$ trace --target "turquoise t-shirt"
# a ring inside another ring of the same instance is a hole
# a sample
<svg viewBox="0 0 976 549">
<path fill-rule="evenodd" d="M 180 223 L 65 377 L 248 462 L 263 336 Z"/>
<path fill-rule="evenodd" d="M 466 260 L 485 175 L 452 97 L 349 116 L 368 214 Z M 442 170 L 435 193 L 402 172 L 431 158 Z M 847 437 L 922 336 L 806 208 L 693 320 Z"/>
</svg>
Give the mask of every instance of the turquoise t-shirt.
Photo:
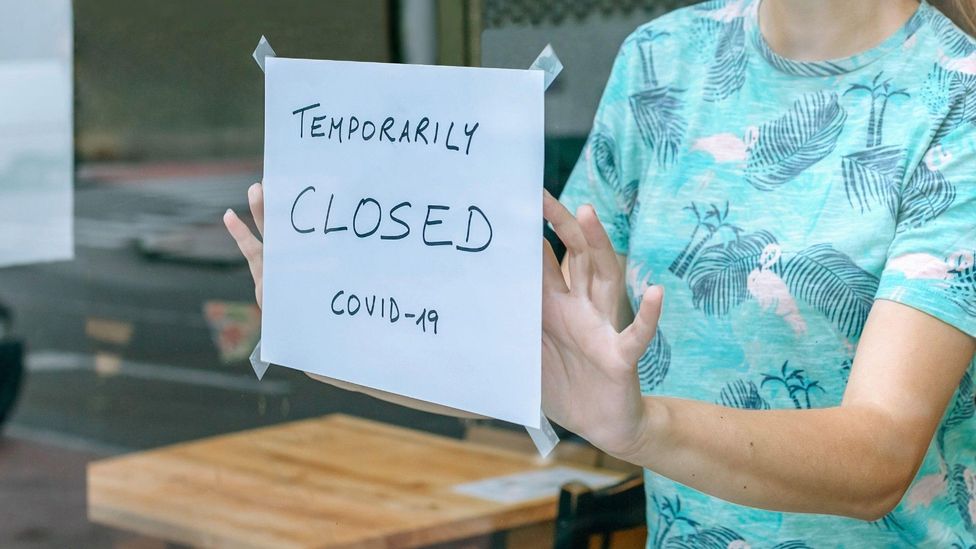
<svg viewBox="0 0 976 549">
<path fill-rule="evenodd" d="M 561 198 L 569 208 L 592 202 L 618 252 L 627 256 L 626 281 L 632 302 L 651 282 L 665 287 L 667 297 L 657 336 L 638 365 L 643 393 L 676 396 L 750 409 L 827 407 L 840 404 L 863 325 L 876 298 L 896 301 L 925 312 L 976 337 L 976 43 L 926 2 L 897 33 L 873 49 L 847 58 L 821 62 L 796 62 L 773 53 L 757 28 L 757 0 L 717 0 L 675 11 L 638 28 L 622 45 L 597 113 L 592 133 Z M 974 363 L 968 370 L 935 435 L 920 471 L 897 509 L 875 523 L 827 515 L 776 513 L 739 506 L 698 492 L 648 471 L 646 481 L 649 546 L 745 548 L 955 546 L 968 548 L 976 543 L 976 425 L 973 386 Z"/>
</svg>

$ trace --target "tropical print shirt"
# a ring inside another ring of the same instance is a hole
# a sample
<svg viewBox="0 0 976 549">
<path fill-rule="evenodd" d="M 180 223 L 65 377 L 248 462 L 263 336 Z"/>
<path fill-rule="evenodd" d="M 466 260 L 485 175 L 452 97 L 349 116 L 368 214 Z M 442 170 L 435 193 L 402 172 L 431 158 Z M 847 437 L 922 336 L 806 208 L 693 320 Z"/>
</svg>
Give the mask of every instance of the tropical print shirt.
<svg viewBox="0 0 976 549">
<path fill-rule="evenodd" d="M 618 252 L 627 256 L 626 281 L 632 303 L 651 282 L 665 287 L 667 297 L 658 333 L 638 365 L 639 380 L 643 393 L 682 397 L 749 409 L 829 407 L 840 404 L 864 323 L 875 299 L 896 301 L 931 315 L 976 337 L 976 44 L 936 9 L 925 2 L 899 31 L 872 49 L 847 58 L 818 62 L 799 62 L 779 56 L 766 43 L 757 25 L 758 0 L 716 0 L 672 12 L 638 28 L 622 45 L 597 113 L 589 140 L 561 198 L 570 209 L 592 203 Z M 937 431 L 915 481 L 895 511 L 875 523 L 824 515 L 775 513 L 731 504 L 646 471 L 648 546 L 669 548 L 938 547 L 973 547 L 976 542 L 976 412 L 971 364 Z"/>
</svg>

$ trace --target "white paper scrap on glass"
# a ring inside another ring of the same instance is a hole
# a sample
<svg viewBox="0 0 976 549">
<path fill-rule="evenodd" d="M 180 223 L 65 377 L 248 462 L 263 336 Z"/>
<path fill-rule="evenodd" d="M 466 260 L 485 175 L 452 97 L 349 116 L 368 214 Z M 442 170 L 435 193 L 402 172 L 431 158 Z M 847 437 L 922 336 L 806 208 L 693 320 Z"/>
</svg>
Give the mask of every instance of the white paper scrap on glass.
<svg viewBox="0 0 976 549">
<path fill-rule="evenodd" d="M 503 504 L 511 504 L 556 496 L 564 484 L 575 481 L 580 482 L 592 489 L 597 489 L 612 485 L 621 480 L 619 476 L 561 466 L 501 476 L 455 485 L 452 490 L 457 493 Z"/>
<path fill-rule="evenodd" d="M 541 212 L 543 165 L 543 72 L 537 71 L 266 58 L 265 226 L 262 360 L 393 393 L 528 426 L 539 428 L 541 397 Z"/>
<path fill-rule="evenodd" d="M 0 266 L 69 259 L 73 256 L 72 188 L 74 164 L 73 155 L 72 13 L 70 0 L 39 0 L 28 2 L 17 0 L 0 0 L 0 151 Z"/>
</svg>

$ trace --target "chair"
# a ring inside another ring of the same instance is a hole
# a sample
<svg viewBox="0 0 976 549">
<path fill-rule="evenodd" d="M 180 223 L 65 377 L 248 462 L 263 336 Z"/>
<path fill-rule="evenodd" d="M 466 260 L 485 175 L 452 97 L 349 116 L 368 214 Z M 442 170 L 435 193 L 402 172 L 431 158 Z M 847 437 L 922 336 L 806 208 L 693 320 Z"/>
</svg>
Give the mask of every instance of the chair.
<svg viewBox="0 0 976 549">
<path fill-rule="evenodd" d="M 11 336 L 12 322 L 12 315 L 7 307 L 0 303 L 0 428 L 9 416 L 17 399 L 24 373 L 24 344 Z"/>
<path fill-rule="evenodd" d="M 554 549 L 589 549 L 591 539 L 595 536 L 602 538 L 601 547 L 606 549 L 610 547 L 612 533 L 646 526 L 645 507 L 645 495 L 642 474 L 638 473 L 614 485 L 602 489 L 594 490 L 578 482 L 571 482 L 564 485 L 560 492 L 555 530 Z"/>
</svg>

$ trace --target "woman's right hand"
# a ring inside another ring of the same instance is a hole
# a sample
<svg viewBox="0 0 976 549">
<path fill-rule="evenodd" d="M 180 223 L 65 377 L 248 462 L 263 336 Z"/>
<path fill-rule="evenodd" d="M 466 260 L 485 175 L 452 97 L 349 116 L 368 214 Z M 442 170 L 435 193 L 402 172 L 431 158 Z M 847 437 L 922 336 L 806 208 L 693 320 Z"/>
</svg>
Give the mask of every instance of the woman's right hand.
<svg viewBox="0 0 976 549">
<path fill-rule="evenodd" d="M 255 294 L 257 305 L 262 307 L 263 271 L 263 243 L 237 215 L 232 209 L 228 209 L 223 216 L 224 224 L 238 246 L 248 263 L 255 287 Z M 261 182 L 251 185 L 247 192 L 250 209 L 259 234 L 263 239 L 264 221 L 264 211 L 263 188 Z"/>
</svg>

